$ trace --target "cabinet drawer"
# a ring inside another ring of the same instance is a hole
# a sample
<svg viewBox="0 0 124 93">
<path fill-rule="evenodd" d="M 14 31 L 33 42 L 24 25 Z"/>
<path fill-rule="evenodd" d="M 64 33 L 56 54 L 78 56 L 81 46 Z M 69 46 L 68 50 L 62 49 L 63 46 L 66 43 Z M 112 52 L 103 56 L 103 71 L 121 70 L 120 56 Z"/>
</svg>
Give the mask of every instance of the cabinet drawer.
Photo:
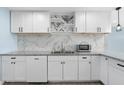
<svg viewBox="0 0 124 93">
<path fill-rule="evenodd" d="M 81 62 L 86 61 L 91 61 L 91 56 L 79 56 L 79 61 L 83 61 Z"/>
<path fill-rule="evenodd" d="M 109 65 L 113 67 L 124 71 L 124 62 L 119 61 L 114 59 L 112 59 L 109 61 Z"/>
<path fill-rule="evenodd" d="M 61 61 L 62 57 L 63 56 L 48 56 L 48 62 L 53 61 Z"/>
<path fill-rule="evenodd" d="M 72 61 L 70 62 L 75 61 L 77 62 L 78 58 L 78 57 L 79 56 L 63 56 L 63 61 L 65 58 L 65 61 Z"/>
<path fill-rule="evenodd" d="M 2 56 L 2 61 L 15 61 L 24 62 L 25 60 L 25 56 Z"/>
</svg>

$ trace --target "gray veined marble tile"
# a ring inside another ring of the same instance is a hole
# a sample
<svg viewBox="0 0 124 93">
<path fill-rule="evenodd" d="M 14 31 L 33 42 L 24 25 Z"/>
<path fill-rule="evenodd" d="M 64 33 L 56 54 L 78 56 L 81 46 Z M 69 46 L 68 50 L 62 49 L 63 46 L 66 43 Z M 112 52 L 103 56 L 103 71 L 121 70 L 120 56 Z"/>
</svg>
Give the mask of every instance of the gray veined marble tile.
<svg viewBox="0 0 124 93">
<path fill-rule="evenodd" d="M 92 48 L 92 51 L 97 52 L 102 52 L 104 50 L 106 43 L 105 45 L 104 38 L 104 33 L 103 35 L 85 34 L 77 34 L 79 35 L 68 33 L 61 33 L 63 34 L 57 33 L 53 33 L 55 34 L 48 34 L 44 35 L 40 34 L 22 34 L 17 35 L 18 41 L 17 39 L 18 51 L 52 51 L 54 47 L 55 48 L 61 47 L 61 43 L 63 43 L 63 44 L 65 48 L 65 49 L 69 50 L 69 49 L 71 50 L 76 48 L 74 46 L 83 42 L 87 42 L 87 43 L 91 44 Z"/>
</svg>

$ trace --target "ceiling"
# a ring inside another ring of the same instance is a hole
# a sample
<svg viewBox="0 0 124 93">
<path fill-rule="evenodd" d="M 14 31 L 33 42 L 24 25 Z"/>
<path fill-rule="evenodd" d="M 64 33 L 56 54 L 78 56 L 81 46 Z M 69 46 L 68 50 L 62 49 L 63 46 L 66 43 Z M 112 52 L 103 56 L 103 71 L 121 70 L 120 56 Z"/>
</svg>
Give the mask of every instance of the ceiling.
<svg viewBox="0 0 124 93">
<path fill-rule="evenodd" d="M 111 11 L 115 9 L 115 7 L 9 7 L 9 9 L 13 11 L 18 11 L 16 10 L 21 11 L 44 11 L 57 12 L 70 12 L 81 11 L 88 10 L 101 11 Z"/>
</svg>

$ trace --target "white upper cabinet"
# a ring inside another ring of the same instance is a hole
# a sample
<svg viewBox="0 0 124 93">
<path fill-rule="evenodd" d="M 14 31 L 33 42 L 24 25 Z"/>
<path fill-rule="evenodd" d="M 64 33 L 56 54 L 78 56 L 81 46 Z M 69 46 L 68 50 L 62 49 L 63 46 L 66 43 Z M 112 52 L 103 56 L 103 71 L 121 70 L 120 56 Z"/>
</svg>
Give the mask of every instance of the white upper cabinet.
<svg viewBox="0 0 124 93">
<path fill-rule="evenodd" d="M 47 33 L 49 30 L 49 23 L 50 25 L 49 21 L 50 23 L 49 19 L 50 17 L 48 12 L 33 12 L 33 32 L 36 33 Z"/>
<path fill-rule="evenodd" d="M 47 12 L 29 12 L 25 11 L 27 12 L 11 12 L 11 32 L 16 33 L 46 33 L 48 32 L 49 24 L 49 13 Z"/>
<path fill-rule="evenodd" d="M 75 12 L 75 29 L 77 33 L 80 33 L 85 32 L 85 12 Z"/>
<path fill-rule="evenodd" d="M 81 12 L 75 12 L 75 24 L 76 32 L 79 33 L 110 33 L 111 31 L 111 12 L 97 11 L 83 11 Z"/>
<path fill-rule="evenodd" d="M 86 19 L 86 23 L 85 26 L 86 28 L 86 32 L 95 33 L 93 32 L 97 33 L 96 32 L 100 33 L 98 32 L 103 33 L 107 33 L 111 32 L 111 13 L 110 12 L 96 11 L 86 11 L 86 17 L 85 15 Z"/>
<path fill-rule="evenodd" d="M 32 22 L 33 20 L 32 19 L 33 15 L 32 17 L 32 12 L 11 12 L 11 32 L 16 33 L 28 33 L 32 32 Z"/>
</svg>

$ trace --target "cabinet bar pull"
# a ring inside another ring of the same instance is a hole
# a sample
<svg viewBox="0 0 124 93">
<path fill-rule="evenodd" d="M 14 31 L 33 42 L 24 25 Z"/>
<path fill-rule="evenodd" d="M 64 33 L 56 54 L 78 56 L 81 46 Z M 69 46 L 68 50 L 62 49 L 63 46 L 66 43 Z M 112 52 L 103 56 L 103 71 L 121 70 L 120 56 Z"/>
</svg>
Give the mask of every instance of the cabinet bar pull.
<svg viewBox="0 0 124 93">
<path fill-rule="evenodd" d="M 16 57 L 11 57 L 11 59 L 16 59 Z"/>
<path fill-rule="evenodd" d="M 11 62 L 11 64 L 15 64 L 15 62 Z"/>
<path fill-rule="evenodd" d="M 39 58 L 34 58 L 34 60 L 39 60 Z"/>
<path fill-rule="evenodd" d="M 124 65 L 120 64 L 116 64 L 119 65 L 117 66 L 124 67 Z"/>
<path fill-rule="evenodd" d="M 23 27 L 21 27 L 21 32 L 23 32 Z"/>
<path fill-rule="evenodd" d="M 82 57 L 82 59 L 87 59 L 87 57 Z"/>
<path fill-rule="evenodd" d="M 20 31 L 20 26 L 19 28 L 19 33 Z"/>
</svg>

